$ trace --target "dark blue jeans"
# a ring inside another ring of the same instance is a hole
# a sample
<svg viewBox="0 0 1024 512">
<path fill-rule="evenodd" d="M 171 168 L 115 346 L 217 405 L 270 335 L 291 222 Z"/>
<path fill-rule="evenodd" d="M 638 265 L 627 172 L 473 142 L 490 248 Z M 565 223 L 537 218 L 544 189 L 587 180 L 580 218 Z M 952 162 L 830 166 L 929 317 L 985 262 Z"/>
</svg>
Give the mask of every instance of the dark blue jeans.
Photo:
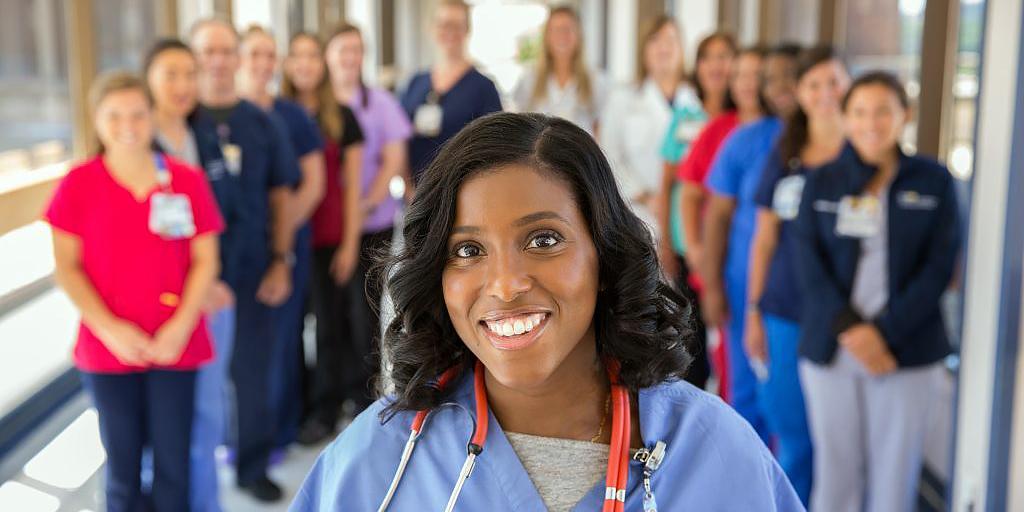
<svg viewBox="0 0 1024 512">
<path fill-rule="evenodd" d="M 154 371 L 126 374 L 112 374 L 82 373 L 83 382 L 97 408 L 102 442 L 107 453 L 106 472 L 106 504 L 108 512 L 134 512 L 141 510 L 176 512 L 189 510 L 189 451 L 194 408 L 195 371 Z M 153 458 L 153 479 L 151 492 L 144 494 L 141 486 L 140 469 L 143 450 L 151 447 Z"/>
</svg>

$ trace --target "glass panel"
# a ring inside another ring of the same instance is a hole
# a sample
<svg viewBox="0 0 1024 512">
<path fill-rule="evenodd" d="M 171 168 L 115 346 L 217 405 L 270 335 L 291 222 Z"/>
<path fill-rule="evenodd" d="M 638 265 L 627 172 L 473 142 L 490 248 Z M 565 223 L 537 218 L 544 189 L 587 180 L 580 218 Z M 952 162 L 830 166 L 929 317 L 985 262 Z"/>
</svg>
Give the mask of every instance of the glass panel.
<svg viewBox="0 0 1024 512">
<path fill-rule="evenodd" d="M 920 90 L 920 59 L 926 0 L 846 0 L 840 14 L 844 24 L 839 44 L 848 60 L 851 72 L 855 76 L 867 70 L 885 70 L 896 74 L 904 83 L 914 108 L 916 108 Z M 916 152 L 916 122 L 907 123 L 904 135 L 904 146 L 910 152 Z"/>
<path fill-rule="evenodd" d="M 3 5 L 4 14 L 0 18 L 0 182 L 5 172 L 31 169 L 66 159 L 71 145 L 71 117 L 68 85 L 66 35 L 64 20 L 64 2 L 60 0 L 6 0 Z"/>
<path fill-rule="evenodd" d="M 958 48 L 953 84 L 953 115 L 950 127 L 947 160 L 954 175 L 963 180 L 969 179 L 973 170 L 974 135 L 975 131 L 977 97 L 979 89 L 980 65 L 980 54 L 983 32 L 985 2 L 981 0 L 962 0 L 960 10 Z"/>
<path fill-rule="evenodd" d="M 156 25 L 155 2 L 143 0 L 92 0 L 96 42 L 97 46 L 97 65 L 100 72 L 115 69 L 139 70 L 144 53 L 149 45 L 157 38 L 158 31 Z"/>
</svg>

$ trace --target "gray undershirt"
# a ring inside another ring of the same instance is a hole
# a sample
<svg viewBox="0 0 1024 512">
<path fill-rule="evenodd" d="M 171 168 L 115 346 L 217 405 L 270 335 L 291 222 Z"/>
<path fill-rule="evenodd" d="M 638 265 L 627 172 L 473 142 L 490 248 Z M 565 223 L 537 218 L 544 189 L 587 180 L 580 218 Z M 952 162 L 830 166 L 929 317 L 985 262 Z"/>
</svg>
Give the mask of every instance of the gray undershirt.
<svg viewBox="0 0 1024 512">
<path fill-rule="evenodd" d="M 171 157 L 195 167 L 200 167 L 201 165 L 197 144 L 192 130 L 188 128 L 182 147 L 176 146 L 158 130 L 156 134 L 157 140 L 162 147 L 166 149 Z"/>
<path fill-rule="evenodd" d="M 862 239 L 860 245 L 860 254 L 852 291 L 852 304 L 855 310 L 866 320 L 874 320 L 886 307 L 888 300 L 889 277 L 888 260 L 888 202 L 889 188 L 887 184 L 880 192 L 878 199 L 881 207 L 880 212 L 881 221 L 880 228 L 874 236 Z"/>
<path fill-rule="evenodd" d="M 570 511 L 604 477 L 607 468 L 609 445 L 583 441 L 552 438 L 509 432 L 504 432 L 549 511 L 555 512 Z"/>
</svg>

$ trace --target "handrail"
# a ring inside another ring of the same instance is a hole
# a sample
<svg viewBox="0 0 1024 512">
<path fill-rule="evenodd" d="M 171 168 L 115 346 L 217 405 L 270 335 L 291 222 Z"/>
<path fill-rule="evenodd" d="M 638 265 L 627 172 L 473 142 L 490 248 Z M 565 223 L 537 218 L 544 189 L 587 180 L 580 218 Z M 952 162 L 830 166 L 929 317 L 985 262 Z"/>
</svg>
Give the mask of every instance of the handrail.
<svg viewBox="0 0 1024 512">
<path fill-rule="evenodd" d="M 0 236 L 38 220 L 57 183 L 63 178 L 70 168 L 70 162 L 65 161 L 31 170 L 13 171 L 0 174 Z"/>
</svg>

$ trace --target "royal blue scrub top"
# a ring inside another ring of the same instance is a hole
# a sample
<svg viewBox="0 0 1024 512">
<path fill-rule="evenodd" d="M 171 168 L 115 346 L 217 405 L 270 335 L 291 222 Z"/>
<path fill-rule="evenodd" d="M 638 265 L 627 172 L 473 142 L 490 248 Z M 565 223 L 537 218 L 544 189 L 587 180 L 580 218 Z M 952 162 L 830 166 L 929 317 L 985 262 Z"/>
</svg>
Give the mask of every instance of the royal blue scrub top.
<svg viewBox="0 0 1024 512">
<path fill-rule="evenodd" d="M 240 266 L 237 277 L 244 280 L 261 279 L 270 259 L 270 216 L 269 193 L 274 187 L 293 187 L 301 180 L 297 162 L 284 124 L 248 101 L 240 100 L 227 114 L 226 119 L 221 116 L 229 109 L 212 109 L 200 107 L 199 115 L 210 117 L 215 126 L 222 150 L 228 143 L 237 145 L 241 152 L 241 171 L 237 177 L 239 186 L 239 218 L 235 225 L 228 225 L 226 230 L 232 233 L 231 238 L 237 242 L 230 250 L 238 251 L 237 257 L 228 258 Z"/>
<path fill-rule="evenodd" d="M 748 423 L 723 402 L 685 382 L 674 382 L 641 389 L 638 397 L 641 438 L 649 449 L 659 441 L 666 443 L 665 459 L 651 475 L 651 485 L 659 511 L 800 511 L 804 509 L 782 470 Z M 386 403 L 384 398 L 359 415 L 334 442 L 323 451 L 291 505 L 290 512 L 377 511 L 396 470 L 415 412 L 400 412 L 382 426 L 379 415 Z M 471 415 L 475 409 L 471 372 L 457 380 L 450 399 L 462 407 L 439 407 L 428 419 L 389 510 L 443 510 L 466 455 L 466 445 L 473 431 Z M 462 491 L 455 510 L 485 510 L 491 512 L 545 511 L 545 504 L 495 418 L 491 414 L 485 447 Z M 625 510 L 643 511 L 644 490 L 640 462 L 630 461 Z M 581 511 L 600 510 L 605 494 L 605 481 L 602 477 L 574 509 Z M 572 463 L 571 454 L 567 454 L 566 463 Z"/>
<path fill-rule="evenodd" d="M 738 128 L 724 141 L 716 156 L 707 180 L 707 185 L 714 193 L 734 199 L 736 206 L 731 223 L 725 269 L 725 278 L 728 286 L 735 289 L 731 292 L 733 301 L 745 301 L 745 285 L 747 277 L 750 245 L 755 229 L 757 207 L 754 198 L 764 168 L 782 127 L 782 123 L 777 118 L 769 117 Z"/>
<path fill-rule="evenodd" d="M 414 134 L 408 145 L 408 155 L 414 181 L 418 181 L 420 175 L 430 163 L 442 145 L 472 121 L 487 114 L 502 110 L 500 96 L 494 83 L 472 66 L 447 92 L 439 97 L 439 103 L 443 112 L 440 132 L 435 138 Z M 421 106 L 427 103 L 427 99 L 432 90 L 431 74 L 429 70 L 414 75 L 401 97 L 401 104 L 410 120 L 414 120 L 416 111 Z"/>
<path fill-rule="evenodd" d="M 775 250 L 771 260 L 759 307 L 764 312 L 796 323 L 800 322 L 801 308 L 801 296 L 799 283 L 795 272 L 794 261 L 796 257 L 795 248 L 797 241 L 793 223 L 794 219 L 786 220 L 780 219 L 778 237 Z M 773 152 L 766 165 L 755 195 L 755 201 L 758 208 L 772 210 L 776 187 L 781 180 L 790 176 L 804 176 L 813 171 L 802 164 L 793 168 L 783 165 L 777 152 Z"/>
</svg>

